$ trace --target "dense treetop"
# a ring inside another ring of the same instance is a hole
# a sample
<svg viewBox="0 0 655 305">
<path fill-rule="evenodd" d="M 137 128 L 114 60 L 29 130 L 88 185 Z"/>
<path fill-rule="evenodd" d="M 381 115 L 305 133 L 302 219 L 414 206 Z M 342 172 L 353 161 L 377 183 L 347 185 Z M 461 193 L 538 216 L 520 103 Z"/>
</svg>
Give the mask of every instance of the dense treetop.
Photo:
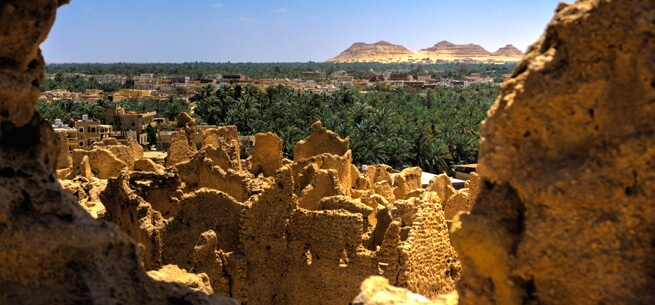
<svg viewBox="0 0 655 305">
<path fill-rule="evenodd" d="M 204 78 L 217 74 L 242 74 L 252 78 L 300 78 L 303 71 L 324 71 L 328 77 L 335 71 L 352 71 L 354 78 L 365 78 L 384 71 L 407 71 L 416 76 L 422 74 L 426 75 L 431 74 L 436 78 L 445 77 L 452 77 L 459 78 L 471 73 L 482 73 L 494 71 L 496 76 L 510 73 L 516 65 L 512 64 L 471 64 L 455 63 L 433 64 L 419 64 L 401 63 L 393 64 L 371 63 L 325 63 L 317 62 L 295 63 L 228 63 L 191 62 L 178 64 L 164 63 L 148 63 L 144 64 L 122 63 L 100 64 L 96 63 L 82 64 L 50 64 L 46 66 L 46 73 L 50 74 L 69 73 L 80 73 L 89 75 L 112 74 L 125 75 L 132 77 L 145 73 L 152 73 L 159 76 L 184 75 L 193 78 Z"/>
<path fill-rule="evenodd" d="M 426 171 L 438 173 L 451 170 L 452 165 L 476 162 L 480 135 L 479 126 L 490 106 L 499 93 L 499 86 L 491 84 L 477 84 L 451 87 L 441 86 L 431 89 L 396 88 L 376 81 L 366 92 L 346 85 L 331 93 L 318 93 L 279 86 L 269 87 L 263 90 L 251 85 L 206 85 L 198 88 L 190 103 L 173 95 L 166 100 L 122 101 L 118 105 L 133 111 L 157 111 L 158 116 L 173 120 L 180 112 L 189 112 L 201 123 L 213 125 L 236 125 L 241 135 L 253 135 L 260 132 L 274 132 L 282 138 L 284 145 L 283 150 L 286 157 L 291 157 L 294 145 L 309 135 L 312 123 L 320 120 L 326 128 L 333 130 L 343 137 L 349 137 L 354 161 L 357 165 L 384 163 L 399 169 L 408 166 L 420 166 Z M 208 77 L 214 74 L 243 74 L 253 78 L 299 78 L 304 71 L 323 71 L 328 76 L 335 71 L 347 71 L 356 77 L 365 77 L 386 71 L 405 71 L 416 76 L 431 74 L 434 78 L 445 77 L 460 78 L 474 73 L 500 75 L 512 72 L 514 65 L 462 64 L 436 64 L 318 63 L 196 63 L 174 64 L 63 64 L 47 65 L 46 72 L 58 74 L 55 79 L 44 82 L 44 89 L 66 89 L 79 92 L 87 88 L 94 88 L 109 91 L 130 87 L 133 83 L 120 84 L 116 83 L 101 84 L 92 79 L 76 76 L 64 78 L 62 73 L 80 73 L 89 75 L 114 74 L 133 76 L 143 73 L 154 73 L 158 75 L 186 75 L 196 78 Z M 53 121 L 57 118 L 65 122 L 85 114 L 102 121 L 105 105 L 112 102 L 102 100 L 95 103 L 71 101 L 39 102 L 37 108 L 45 118 Z M 148 131 L 154 143 L 156 130 L 151 127 Z"/>
</svg>

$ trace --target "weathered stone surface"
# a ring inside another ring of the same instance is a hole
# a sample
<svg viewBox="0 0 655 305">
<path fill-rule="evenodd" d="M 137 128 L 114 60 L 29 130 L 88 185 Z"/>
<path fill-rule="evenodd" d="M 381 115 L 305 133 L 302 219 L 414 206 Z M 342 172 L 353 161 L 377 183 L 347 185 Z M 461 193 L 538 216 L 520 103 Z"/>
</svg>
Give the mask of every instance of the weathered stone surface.
<svg viewBox="0 0 655 305">
<path fill-rule="evenodd" d="M 323 154 L 328 154 L 342 156 L 349 150 L 349 139 L 343 139 L 333 132 L 323 127 L 319 120 L 312 125 L 312 132 L 308 138 L 297 143 L 294 148 L 294 161 L 299 161 L 303 159 Z"/>
<path fill-rule="evenodd" d="M 231 294 L 230 278 L 226 272 L 227 256 L 224 252 L 217 250 L 218 240 L 216 232 L 212 230 L 209 230 L 202 233 L 194 249 L 193 260 L 193 268 L 194 272 L 206 273 L 210 277 L 211 286 L 215 294 L 227 296 Z"/>
<path fill-rule="evenodd" d="M 183 112 L 178 115 L 176 119 L 178 128 L 190 128 L 195 127 L 196 123 L 196 120 L 191 117 L 188 113 L 184 112 Z"/>
<path fill-rule="evenodd" d="M 226 171 L 219 167 L 214 165 L 213 161 L 207 156 L 207 152 L 210 152 L 214 149 L 211 147 L 204 148 L 189 160 L 175 166 L 181 178 L 186 183 L 185 192 L 190 192 L 203 187 L 220 190 L 228 194 L 240 202 L 247 200 L 251 195 L 257 192 L 257 188 L 250 184 L 250 179 L 254 177 L 249 172 L 237 171 L 230 169 Z"/>
<path fill-rule="evenodd" d="M 118 159 L 124 162 L 129 169 L 133 169 L 134 165 L 135 159 L 132 148 L 130 146 L 120 145 L 109 145 L 103 148 L 110 151 Z"/>
<path fill-rule="evenodd" d="M 100 143 L 96 142 L 95 145 L 101 145 L 105 146 L 114 145 L 120 145 L 120 144 L 117 139 L 112 137 L 107 137 L 109 138 L 104 138 Z"/>
<path fill-rule="evenodd" d="M 0 36 L 0 58 L 2 58 L 0 78 L 0 124 L 5 128 L 25 126 L 33 119 L 34 107 L 39 96 L 42 82 L 45 63 L 38 45 L 44 41 L 54 21 L 55 12 L 58 6 L 68 1 L 61 0 L 38 1 L 37 2 L 21 1 L 3 2 L 0 6 L 0 14 L 4 30 Z"/>
<path fill-rule="evenodd" d="M 166 265 L 158 270 L 152 270 L 147 272 L 148 276 L 151 278 L 161 282 L 177 283 L 189 288 L 194 291 L 201 292 L 210 295 L 214 293 L 210 285 L 208 276 L 203 273 L 189 273 L 175 265 Z"/>
<path fill-rule="evenodd" d="M 444 213 L 445 218 L 450 221 L 454 219 L 457 214 L 461 212 L 467 212 L 471 210 L 473 203 L 473 198 L 470 194 L 468 188 L 463 188 L 456 191 L 447 201 L 443 203 Z"/>
<path fill-rule="evenodd" d="M 67 2 L 62 0 L 0 1 L 0 20 L 3 30 L 0 35 L 0 132 L 0 233 L 0 304 L 84 304 L 98 303 L 109 304 L 235 304 L 231 300 L 194 292 L 180 285 L 160 282 L 150 279 L 142 269 L 136 243 L 112 224 L 94 219 L 79 206 L 71 194 L 63 189 L 55 176 L 61 146 L 65 144 L 52 128 L 34 109 L 43 75 L 44 62 L 38 46 L 45 39 L 54 20 L 57 7 Z"/>
<path fill-rule="evenodd" d="M 59 146 L 59 153 L 57 159 L 57 170 L 66 169 L 72 168 L 73 162 L 71 157 L 69 151 L 68 145 L 64 145 L 67 143 L 67 132 L 56 132 L 59 139 L 58 142 L 63 144 Z"/>
<path fill-rule="evenodd" d="M 78 165 L 83 164 L 83 158 L 87 157 L 89 166 L 93 175 L 100 179 L 106 179 L 110 177 L 117 177 L 122 170 L 128 167 L 126 163 L 119 159 L 110 151 L 104 148 L 98 147 L 91 150 L 83 150 L 79 149 L 73 150 L 71 154 L 74 165 Z M 86 175 L 85 170 L 87 165 L 82 165 L 82 167 L 74 168 L 72 172 L 69 176 L 71 179 L 78 175 Z"/>
<path fill-rule="evenodd" d="M 165 163 L 167 167 L 173 166 L 181 162 L 189 160 L 197 151 L 195 143 L 195 136 L 194 132 L 190 129 L 180 129 L 177 131 L 172 133 L 170 143 L 170 148 L 169 148 Z"/>
<path fill-rule="evenodd" d="M 132 154 L 131 152 L 132 157 L 135 161 L 138 160 L 142 159 L 144 155 L 144 150 L 142 146 L 134 139 L 129 138 L 129 144 L 128 146 L 130 147 Z"/>
<path fill-rule="evenodd" d="M 349 149 L 342 155 L 336 155 L 328 153 L 324 153 L 295 161 L 292 165 L 292 169 L 295 175 L 295 180 L 299 182 L 296 185 L 296 191 L 298 195 L 314 180 L 314 175 L 320 170 L 334 170 L 337 183 L 341 193 L 345 195 L 350 195 L 353 184 L 351 171 L 352 167 L 352 153 Z M 325 186 L 332 187 L 330 183 Z"/>
<path fill-rule="evenodd" d="M 165 169 L 163 166 L 156 163 L 150 159 L 140 159 L 135 161 L 134 166 L 134 170 L 137 171 L 147 171 L 151 172 L 162 173 Z"/>
<path fill-rule="evenodd" d="M 543 36 L 530 49 L 509 80 L 503 85 L 502 94 L 493 105 L 483 126 L 478 171 L 482 180 L 480 193 L 470 215 L 462 215 L 450 235 L 462 259 L 464 273 L 458 287 L 461 304 L 655 304 L 655 257 L 653 245 L 655 227 L 654 174 L 655 154 L 653 147 L 655 124 L 655 3 L 650 0 L 621 1 L 587 0 L 570 4 L 561 4 Z"/>
<path fill-rule="evenodd" d="M 106 212 L 105 208 L 99 198 L 100 193 L 105 189 L 107 182 L 106 180 L 97 179 L 92 177 L 85 177 L 79 176 L 72 180 L 60 180 L 62 188 L 70 192 L 77 200 L 78 204 L 94 218 L 103 218 Z"/>
<path fill-rule="evenodd" d="M 168 264 L 208 275 L 214 292 L 224 294 L 250 304 L 346 304 L 356 295 L 359 284 L 370 275 L 381 274 L 397 285 L 410 288 L 432 297 L 452 290 L 460 269 L 456 254 L 450 245 L 442 209 L 434 193 L 425 192 L 395 205 L 390 181 L 385 181 L 391 202 L 371 190 L 363 190 L 362 199 L 351 198 L 343 190 L 342 176 L 350 187 L 352 178 L 350 152 L 346 146 L 342 156 L 324 153 L 282 166 L 270 177 L 232 169 L 224 170 L 211 159 L 208 152 L 216 150 L 210 145 L 202 149 L 189 160 L 167 169 L 168 173 L 124 172 L 116 179 L 110 179 L 106 191 L 100 196 L 107 209 L 107 219 L 118 224 L 144 246 L 144 265 L 149 271 Z M 163 190 L 156 198 L 151 194 L 158 189 Z M 347 173 L 341 176 L 339 170 Z"/>
<path fill-rule="evenodd" d="M 274 134 L 269 132 L 270 133 L 259 133 L 255 135 L 255 144 L 253 152 L 249 159 L 250 166 L 249 171 L 255 176 L 262 174 L 267 177 L 274 176 L 276 172 L 282 165 L 283 156 L 282 151 L 283 145 L 281 138 Z"/>
<path fill-rule="evenodd" d="M 313 178 L 309 185 L 306 186 L 300 194 L 298 205 L 305 209 L 314 210 L 318 209 L 319 202 L 322 198 L 341 195 L 345 195 L 339 184 L 336 170 L 318 170 L 313 176 Z"/>
<path fill-rule="evenodd" d="M 393 185 L 394 189 L 394 194 L 395 198 L 400 199 L 405 199 L 408 194 L 412 191 L 416 190 L 422 187 L 421 181 L 421 177 L 422 171 L 420 167 L 412 167 L 405 169 L 401 172 L 392 176 Z"/>
<path fill-rule="evenodd" d="M 427 191 L 431 191 L 437 193 L 442 202 L 447 202 L 451 196 L 453 196 L 456 192 L 456 191 L 451 182 L 449 177 L 445 174 L 441 174 L 432 178 L 429 182 L 426 188 Z"/>
<path fill-rule="evenodd" d="M 211 147 L 217 152 L 212 156 L 210 153 L 210 158 L 214 160 L 215 165 L 219 166 L 225 170 L 232 169 L 239 171 L 241 170 L 241 144 L 238 136 L 238 132 L 235 125 L 231 125 L 229 126 L 224 126 L 202 130 L 200 134 L 202 141 L 202 145 L 208 152 L 212 150 L 208 148 Z"/>
<path fill-rule="evenodd" d="M 361 293 L 350 303 L 354 305 L 417 305 L 421 304 L 426 305 L 458 305 L 458 295 L 454 292 L 449 294 L 441 295 L 433 300 L 428 299 L 421 295 L 413 293 L 406 289 L 392 286 L 386 278 L 378 276 L 371 276 L 361 283 Z"/>
</svg>

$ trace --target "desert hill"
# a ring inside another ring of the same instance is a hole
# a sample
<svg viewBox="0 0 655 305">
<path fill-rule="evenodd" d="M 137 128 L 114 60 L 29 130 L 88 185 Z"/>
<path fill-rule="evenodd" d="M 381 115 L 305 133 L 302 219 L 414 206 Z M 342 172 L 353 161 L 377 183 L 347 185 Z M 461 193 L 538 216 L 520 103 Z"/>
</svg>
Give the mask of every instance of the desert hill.
<svg viewBox="0 0 655 305">
<path fill-rule="evenodd" d="M 425 53 L 433 53 L 436 55 L 448 55 L 456 57 L 487 57 L 492 54 L 479 45 L 471 43 L 463 45 L 456 44 L 446 41 L 442 41 L 429 48 L 420 50 L 420 52 Z"/>
<path fill-rule="evenodd" d="M 519 57 L 523 56 L 523 53 L 517 48 L 511 44 L 509 44 L 504 47 L 499 48 L 497 51 L 492 53 L 492 55 L 497 56 L 506 56 L 510 57 L 515 56 Z"/>
<path fill-rule="evenodd" d="M 465 44 L 456 44 L 445 40 L 437 43 L 431 47 L 416 51 L 412 51 L 403 46 L 390 43 L 383 40 L 372 44 L 359 42 L 355 43 L 335 57 L 327 60 L 326 62 L 380 62 L 384 63 L 399 62 L 429 62 L 463 60 L 486 61 L 502 62 L 505 61 L 519 61 L 524 54 L 510 43 L 493 53 L 488 51 L 481 46 L 473 43 Z"/>
<path fill-rule="evenodd" d="M 404 56 L 411 55 L 414 53 L 401 45 L 395 45 L 383 40 L 380 41 L 372 44 L 370 44 L 359 42 L 353 44 L 334 58 L 334 62 L 349 61 L 364 61 L 370 58 L 383 59 L 381 58 Z"/>
</svg>

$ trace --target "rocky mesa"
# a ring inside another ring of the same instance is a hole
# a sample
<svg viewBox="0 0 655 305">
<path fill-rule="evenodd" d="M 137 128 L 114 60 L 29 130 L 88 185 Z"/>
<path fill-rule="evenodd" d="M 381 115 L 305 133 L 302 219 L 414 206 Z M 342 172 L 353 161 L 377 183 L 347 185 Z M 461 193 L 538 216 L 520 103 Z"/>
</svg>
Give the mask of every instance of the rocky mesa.
<svg viewBox="0 0 655 305">
<path fill-rule="evenodd" d="M 412 62 L 422 62 L 427 63 L 445 61 L 467 60 L 482 61 L 506 61 L 515 62 L 520 60 L 523 54 L 520 50 L 510 44 L 507 45 L 494 52 L 489 52 L 481 46 L 473 43 L 465 44 L 456 44 L 445 40 L 435 44 L 431 47 L 416 51 L 412 51 L 401 45 L 396 45 L 385 41 L 381 41 L 371 44 L 359 42 L 355 43 L 335 57 L 327 60 L 326 62 L 342 63 L 349 62 L 376 62 L 389 63 Z"/>
</svg>

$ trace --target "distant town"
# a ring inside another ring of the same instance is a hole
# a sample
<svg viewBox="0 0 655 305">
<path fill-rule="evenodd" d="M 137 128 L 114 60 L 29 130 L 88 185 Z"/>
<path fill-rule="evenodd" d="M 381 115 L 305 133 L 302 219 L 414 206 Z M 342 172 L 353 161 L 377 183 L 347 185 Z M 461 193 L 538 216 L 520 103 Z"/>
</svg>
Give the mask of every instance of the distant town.
<svg viewBox="0 0 655 305">
<path fill-rule="evenodd" d="M 126 145 L 133 140 L 153 153 L 168 151 L 172 131 L 177 129 L 178 116 L 185 112 L 196 121 L 197 130 L 235 124 L 243 141 L 244 155 L 254 146 L 254 134 L 262 132 L 273 132 L 282 138 L 284 156 L 291 157 L 296 142 L 308 135 L 312 122 L 321 121 L 329 128 L 350 139 L 352 144 L 359 147 L 353 158 L 357 164 L 387 163 L 398 169 L 413 163 L 437 172 L 449 170 L 451 165 L 473 163 L 477 154 L 478 125 L 499 91 L 499 86 L 512 72 L 514 65 L 454 62 L 446 64 L 315 63 L 223 64 L 201 63 L 177 64 L 73 64 L 49 65 L 46 69 L 42 90 L 37 109 L 66 139 L 69 150 L 90 149 L 109 137 Z"/>
<path fill-rule="evenodd" d="M 325 71 L 301 71 L 301 77 L 292 79 L 286 78 L 258 78 L 254 79 L 242 74 L 217 74 L 202 78 L 193 78 L 189 76 L 158 76 L 152 73 L 143 73 L 133 78 L 123 75 L 110 74 L 92 75 L 78 73 L 46 74 L 45 79 L 54 80 L 58 77 L 63 78 L 82 78 L 86 80 L 92 80 L 100 84 L 113 83 L 124 85 L 129 81 L 133 82 L 132 88 L 120 89 L 110 92 L 97 89 L 86 89 L 82 92 L 74 92 L 64 89 L 57 89 L 45 91 L 41 94 L 39 100 L 50 102 L 61 100 L 68 100 L 94 102 L 98 100 L 107 100 L 115 102 L 126 100 L 163 100 L 171 96 L 180 97 L 188 100 L 196 94 L 198 89 L 204 86 L 244 85 L 249 84 L 263 90 L 268 87 L 280 85 L 294 89 L 310 91 L 316 93 L 330 93 L 344 86 L 350 86 L 365 91 L 375 86 L 381 86 L 389 88 L 398 88 L 433 89 L 439 86 L 467 86 L 471 84 L 485 83 L 489 84 L 502 83 L 510 74 L 497 75 L 495 70 L 469 74 L 462 77 L 452 77 L 435 79 L 434 74 L 418 75 L 412 75 L 411 71 L 387 71 L 373 74 L 366 77 L 357 77 L 354 70 L 348 71 L 334 71 L 328 77 Z"/>
</svg>

